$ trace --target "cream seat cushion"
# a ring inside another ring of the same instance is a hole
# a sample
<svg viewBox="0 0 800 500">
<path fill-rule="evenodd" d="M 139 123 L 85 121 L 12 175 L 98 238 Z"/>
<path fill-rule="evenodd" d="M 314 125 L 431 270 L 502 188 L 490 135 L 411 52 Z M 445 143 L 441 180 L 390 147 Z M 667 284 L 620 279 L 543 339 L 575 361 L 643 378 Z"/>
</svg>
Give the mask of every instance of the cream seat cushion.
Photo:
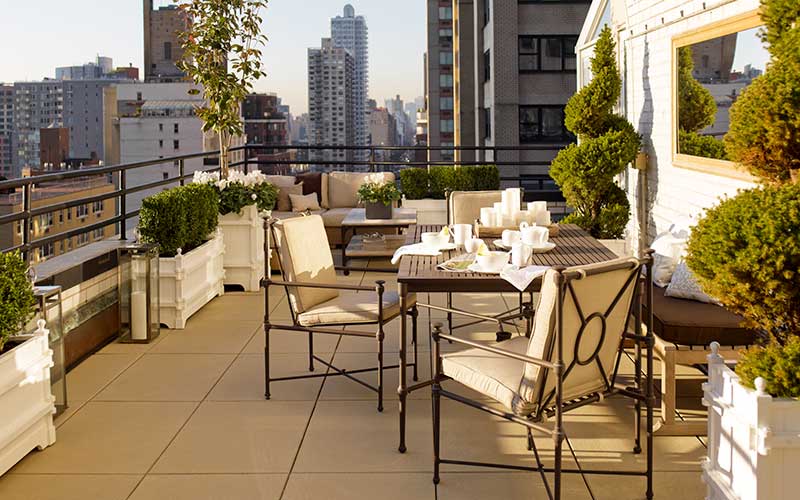
<svg viewBox="0 0 800 500">
<path fill-rule="evenodd" d="M 352 208 L 332 208 L 324 213 L 322 216 L 325 226 L 329 228 L 332 227 L 338 228 L 342 226 L 342 222 L 348 215 L 351 212 Z"/>
<path fill-rule="evenodd" d="M 291 204 L 292 212 L 305 212 L 306 210 L 317 211 L 321 210 L 316 193 L 311 193 L 307 195 L 299 195 L 290 193 L 289 196 Z"/>
<path fill-rule="evenodd" d="M 304 214 L 290 211 L 283 211 L 273 210 L 271 214 L 274 219 L 283 220 L 292 218 L 296 218 L 304 216 Z M 315 211 L 311 211 L 311 215 L 324 216 L 325 210 L 319 210 Z"/>
<path fill-rule="evenodd" d="M 378 305 L 377 292 L 341 292 L 337 297 L 310 309 L 298 315 L 298 323 L 303 326 L 315 326 L 320 325 L 370 323 L 378 321 Z M 384 321 L 394 318 L 400 314 L 400 299 L 397 292 L 387 291 L 383 295 L 383 315 Z M 408 295 L 408 306 L 415 304 L 417 297 L 413 294 Z"/>
<path fill-rule="evenodd" d="M 374 174 L 355 172 L 331 172 L 328 177 L 328 201 L 330 209 L 339 208 L 353 208 L 357 207 L 359 202 L 357 192 L 359 188 L 364 182 L 366 177 Z M 391 182 L 395 182 L 395 177 L 393 173 L 385 171 L 382 175 L 384 179 Z"/>
<path fill-rule="evenodd" d="M 502 404 L 510 411 L 521 413 L 530 406 L 520 407 L 521 400 L 519 390 L 525 363 L 520 361 L 478 349 L 474 348 L 442 356 L 442 368 L 443 374 L 460 383 Z M 528 349 L 528 340 L 525 336 L 513 338 L 507 341 L 494 345 L 494 347 L 520 354 L 525 355 Z"/>
</svg>

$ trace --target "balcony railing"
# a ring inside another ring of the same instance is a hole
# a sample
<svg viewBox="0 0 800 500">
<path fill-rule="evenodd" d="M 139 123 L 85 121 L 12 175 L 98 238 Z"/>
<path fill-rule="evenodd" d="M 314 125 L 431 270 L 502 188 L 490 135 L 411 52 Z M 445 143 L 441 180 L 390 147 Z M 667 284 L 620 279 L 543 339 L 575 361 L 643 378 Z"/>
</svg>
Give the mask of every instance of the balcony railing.
<svg viewBox="0 0 800 500">
<path fill-rule="evenodd" d="M 62 171 L 29 177 L 0 181 L 0 199 L 12 210 L 0 217 L 0 251 L 18 250 L 27 256 L 35 249 L 53 245 L 57 242 L 85 234 L 114 225 L 116 237 L 126 239 L 130 224 L 139 214 L 139 208 L 129 209 L 128 196 L 155 188 L 182 185 L 193 178 L 194 171 L 212 172 L 218 170 L 218 151 L 210 151 L 112 166 L 105 166 Z M 366 146 L 288 145 L 284 146 L 249 144 L 230 149 L 232 154 L 243 152 L 244 159 L 232 162 L 231 167 L 248 171 L 257 167 L 267 173 L 291 173 L 310 170 L 379 171 L 398 171 L 407 168 L 443 165 L 498 165 L 503 185 L 518 185 L 524 188 L 527 200 L 563 201 L 560 191 L 547 174 L 525 174 L 525 168 L 548 166 L 550 160 L 503 160 L 503 156 L 531 151 L 554 157 L 559 148 L 551 146 L 499 147 Z M 34 234 L 32 221 L 39 216 L 107 200 L 116 199 L 116 215 L 93 223 L 40 237 Z M 88 189 L 100 178 L 108 179 L 113 187 L 111 191 L 35 207 L 31 203 L 42 200 L 37 191 L 63 183 L 84 183 Z M 177 165 L 178 175 L 136 185 L 129 185 L 128 178 L 132 171 L 153 168 L 164 164 Z M 369 159 L 322 160 L 310 158 L 323 151 L 343 152 L 350 157 L 362 156 Z M 462 157 L 468 154 L 481 159 L 428 159 L 443 152 L 453 152 Z M 200 160 L 203 166 L 187 172 L 185 163 L 190 160 Z M 15 235 L 19 235 L 19 242 L 15 242 Z"/>
</svg>

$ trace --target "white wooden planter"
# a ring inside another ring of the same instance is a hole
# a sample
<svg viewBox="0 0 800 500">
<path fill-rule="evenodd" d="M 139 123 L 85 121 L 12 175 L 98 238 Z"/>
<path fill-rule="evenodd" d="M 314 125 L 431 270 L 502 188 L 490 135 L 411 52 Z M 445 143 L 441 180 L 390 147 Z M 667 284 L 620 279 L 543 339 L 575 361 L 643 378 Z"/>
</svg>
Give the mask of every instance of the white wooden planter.
<svg viewBox="0 0 800 500">
<path fill-rule="evenodd" d="M 49 346 L 49 331 L 44 328 L 45 324 L 44 320 L 39 320 L 36 332 L 25 341 L 0 357 L 0 476 L 6 472 L 35 448 L 43 449 L 55 442 L 55 428 L 53 424 L 53 415 L 55 411 L 55 397 L 51 394 L 50 369 L 53 365 L 53 353 Z"/>
<path fill-rule="evenodd" d="M 712 353 L 709 357 L 709 380 L 704 386 L 704 403 L 708 408 L 708 457 L 703 466 L 703 478 L 707 486 L 707 500 L 765 500 L 798 498 L 797 479 L 794 475 L 800 468 L 800 401 L 772 397 L 764 392 L 765 382 L 760 378 L 756 380 L 757 390 L 752 390 L 741 385 L 735 372 L 726 366 L 718 353 L 719 345 L 715 342 L 711 344 Z"/>
<path fill-rule="evenodd" d="M 264 236 L 263 220 L 259 215 L 256 205 L 244 207 L 241 214 L 232 213 L 219 217 L 219 227 L 222 232 L 225 245 L 224 263 L 225 275 L 224 285 L 241 285 L 245 291 L 258 291 L 260 287 L 260 281 L 264 276 L 265 267 L 263 246 Z"/>
<path fill-rule="evenodd" d="M 170 258 L 160 258 L 160 285 L 159 290 L 160 322 L 172 329 L 184 329 L 187 319 L 214 298 L 224 294 L 224 286 L 223 282 L 225 273 L 223 265 L 225 249 L 221 232 L 217 231 L 213 238 L 186 254 L 180 254 Z"/>
<path fill-rule="evenodd" d="M 446 200 L 429 199 L 413 200 L 403 199 L 402 204 L 403 208 L 417 209 L 417 222 L 421 225 L 443 225 L 447 224 L 447 204 Z"/>
</svg>

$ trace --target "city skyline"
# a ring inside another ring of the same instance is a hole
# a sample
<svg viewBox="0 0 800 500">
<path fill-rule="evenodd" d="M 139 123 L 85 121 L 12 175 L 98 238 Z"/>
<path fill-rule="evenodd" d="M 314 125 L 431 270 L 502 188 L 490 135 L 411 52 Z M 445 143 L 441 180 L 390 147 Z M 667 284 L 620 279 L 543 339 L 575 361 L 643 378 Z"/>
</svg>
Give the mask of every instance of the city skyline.
<svg viewBox="0 0 800 500">
<path fill-rule="evenodd" d="M 319 45 L 320 35 L 330 30 L 330 19 L 340 14 L 347 3 L 352 4 L 358 13 L 366 18 L 370 26 L 369 42 L 373 56 L 370 62 L 370 97 L 379 101 L 398 94 L 410 101 L 423 94 L 423 54 L 425 50 L 425 0 L 406 1 L 400 10 L 392 0 L 354 0 L 350 1 L 306 0 L 301 7 L 291 0 L 272 0 L 264 16 L 263 32 L 270 38 L 263 52 L 268 76 L 255 84 L 254 92 L 276 92 L 297 116 L 307 111 L 307 49 Z M 143 30 L 141 2 L 128 0 L 108 0 L 104 2 L 77 0 L 67 3 L 54 0 L 44 0 L 36 4 L 17 2 L 4 7 L 4 18 L 9 19 L 27 19 L 36 17 L 41 25 L 39 33 L 48 33 L 47 37 L 33 37 L 21 22 L 5 27 L 6 40 L 17 40 L 18 44 L 4 44 L 0 48 L 0 57 L 4 62 L 0 70 L 0 82 L 38 81 L 46 77 L 53 78 L 56 67 L 84 64 L 99 55 L 112 57 L 116 65 L 143 68 L 144 55 L 141 41 Z M 172 4 L 167 0 L 155 0 L 156 6 Z M 53 43 L 60 39 L 70 39 L 70 44 Z M 50 15 L 43 17 L 38 15 L 44 8 Z M 19 44 L 29 48 L 24 51 L 16 50 Z M 118 19 L 131 19 L 130 23 L 118 23 Z"/>
</svg>

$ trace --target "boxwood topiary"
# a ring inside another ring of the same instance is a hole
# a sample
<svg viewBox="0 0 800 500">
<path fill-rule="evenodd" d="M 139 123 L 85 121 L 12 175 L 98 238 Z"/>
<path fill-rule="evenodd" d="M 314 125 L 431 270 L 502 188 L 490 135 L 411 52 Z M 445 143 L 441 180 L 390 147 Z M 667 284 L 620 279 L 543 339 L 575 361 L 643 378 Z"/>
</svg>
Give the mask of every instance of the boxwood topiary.
<svg viewBox="0 0 800 500">
<path fill-rule="evenodd" d="M 463 166 L 432 166 L 424 178 L 427 183 L 426 195 L 434 199 L 445 199 L 447 193 L 455 191 L 471 191 L 496 190 L 500 188 L 500 178 L 498 169 L 496 165 L 465 165 Z M 414 188 L 413 194 L 418 197 L 421 192 L 421 186 L 423 178 L 423 174 L 410 174 Z M 420 199 L 412 198 L 407 195 L 408 199 Z M 423 170 L 421 169 L 409 169 L 413 170 Z M 401 170 L 401 180 L 403 174 Z M 403 185 L 405 190 L 405 180 Z"/>
<path fill-rule="evenodd" d="M 171 257 L 177 254 L 179 247 L 184 254 L 203 244 L 216 229 L 218 222 L 219 200 L 214 188 L 208 185 L 195 183 L 164 191 L 143 200 L 140 213 L 139 230 L 143 241 L 159 244 L 161 256 Z"/>
<path fill-rule="evenodd" d="M 428 190 L 429 176 L 426 168 L 406 168 L 400 171 L 401 189 L 407 200 L 418 200 L 428 197 Z"/>
<path fill-rule="evenodd" d="M 35 300 L 32 287 L 27 277 L 27 265 L 18 252 L 11 252 L 7 253 L 0 253 L 0 353 L 10 336 L 17 334 L 34 312 Z"/>
<path fill-rule="evenodd" d="M 795 398 L 800 397 L 800 337 L 794 336 L 783 345 L 772 343 L 765 346 L 755 346 L 744 352 L 736 367 L 736 372 L 744 386 L 755 389 L 755 379 L 760 376 L 766 380 L 766 392 L 774 397 Z"/>
</svg>

